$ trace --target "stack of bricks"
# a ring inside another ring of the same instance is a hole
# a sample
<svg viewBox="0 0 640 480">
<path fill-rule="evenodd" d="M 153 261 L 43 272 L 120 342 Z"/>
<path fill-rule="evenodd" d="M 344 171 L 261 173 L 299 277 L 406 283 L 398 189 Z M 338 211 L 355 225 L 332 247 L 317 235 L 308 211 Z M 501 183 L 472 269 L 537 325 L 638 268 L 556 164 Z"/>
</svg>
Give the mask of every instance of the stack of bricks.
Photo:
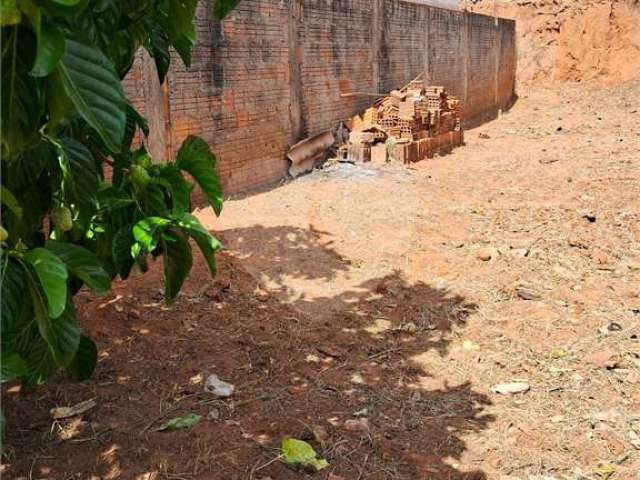
<svg viewBox="0 0 640 480">
<path fill-rule="evenodd" d="M 461 108 L 459 100 L 445 91 L 444 87 L 438 86 L 424 87 L 421 81 L 415 81 L 400 90 L 392 90 L 388 96 L 378 101 L 375 106 L 366 110 L 363 115 L 354 117 L 351 123 L 352 132 L 347 149 L 349 158 L 353 161 L 369 161 L 372 146 L 377 143 L 386 142 L 389 147 L 388 157 L 407 163 L 433 157 L 435 153 L 448 153 L 453 147 L 463 144 L 463 135 L 461 124 Z"/>
</svg>

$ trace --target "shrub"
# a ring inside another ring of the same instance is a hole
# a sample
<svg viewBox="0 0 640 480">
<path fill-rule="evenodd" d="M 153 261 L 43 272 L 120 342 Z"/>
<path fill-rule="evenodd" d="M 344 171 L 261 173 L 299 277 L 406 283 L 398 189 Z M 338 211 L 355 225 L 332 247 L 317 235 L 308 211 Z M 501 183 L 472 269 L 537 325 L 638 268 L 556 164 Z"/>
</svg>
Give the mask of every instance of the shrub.
<svg viewBox="0 0 640 480">
<path fill-rule="evenodd" d="M 197 0 L 1 0 L 0 9 L 2 52 L 1 159 L 1 326 L 2 332 L 1 381 L 18 380 L 29 386 L 42 383 L 64 368 L 76 380 L 88 379 L 97 363 L 97 346 L 82 333 L 75 316 L 73 296 L 84 286 L 98 293 L 106 293 L 116 275 L 126 280 L 134 266 L 146 272 L 149 258 L 162 257 L 166 302 L 176 298 L 193 264 L 190 238 L 199 247 L 211 273 L 215 274 L 215 253 L 221 245 L 190 213 L 191 178 L 200 186 L 217 215 L 222 210 L 222 191 L 215 169 L 215 158 L 206 143 L 197 137 L 186 138 L 174 160 L 151 159 L 143 144 L 133 149 L 135 133 L 148 134 L 147 122 L 126 99 L 120 82 L 133 65 L 136 51 L 142 46 L 153 57 L 161 83 L 168 72 L 172 47 L 188 67 L 195 38 L 193 19 Z M 238 0 L 216 0 L 213 11 L 220 19 L 234 7 Z"/>
</svg>

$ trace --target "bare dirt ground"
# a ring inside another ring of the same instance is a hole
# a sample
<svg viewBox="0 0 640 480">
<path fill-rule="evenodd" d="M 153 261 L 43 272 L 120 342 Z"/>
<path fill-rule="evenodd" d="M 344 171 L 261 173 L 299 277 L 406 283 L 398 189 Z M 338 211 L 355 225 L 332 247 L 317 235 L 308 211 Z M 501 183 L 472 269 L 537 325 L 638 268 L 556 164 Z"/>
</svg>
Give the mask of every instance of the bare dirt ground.
<svg viewBox="0 0 640 480">
<path fill-rule="evenodd" d="M 206 211 L 199 213 L 223 239 L 228 250 L 222 257 L 219 278 L 210 282 L 203 264 L 196 267 L 183 294 L 172 308 L 162 307 L 158 272 L 117 286 L 110 297 L 99 299 L 84 294 L 79 300 L 85 328 L 100 344 L 100 362 L 94 379 L 84 384 L 57 383 L 29 392 L 5 391 L 3 406 L 10 424 L 4 468 L 5 478 L 108 479 L 467 479 L 637 479 L 640 463 L 640 83 L 617 87 L 563 85 L 523 90 L 512 112 L 467 134 L 467 145 L 450 155 L 412 165 L 331 166 L 266 193 L 228 202 L 219 221 Z M 294 471 L 275 460 L 282 437 L 306 438 L 332 465 L 317 475 Z M 54 406 L 69 405 L 94 397 L 99 405 L 75 420 L 52 422 L 48 412 Z M 203 392 L 201 380 L 212 372 L 237 386 L 230 400 L 217 400 Z M 208 417 L 190 431 L 156 432 L 163 420 L 191 412 Z M 529 382 L 529 392 L 513 395 L 494 393 L 493 386 L 517 380 Z"/>
</svg>

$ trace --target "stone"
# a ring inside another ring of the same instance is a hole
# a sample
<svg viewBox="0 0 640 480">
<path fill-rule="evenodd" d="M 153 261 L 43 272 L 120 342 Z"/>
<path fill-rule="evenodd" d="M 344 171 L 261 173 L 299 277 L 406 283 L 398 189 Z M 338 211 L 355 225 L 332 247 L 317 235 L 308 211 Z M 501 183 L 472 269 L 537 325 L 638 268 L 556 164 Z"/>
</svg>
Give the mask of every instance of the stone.
<svg viewBox="0 0 640 480">
<path fill-rule="evenodd" d="M 364 418 L 360 418 L 358 419 L 353 419 L 345 421 L 344 426 L 347 431 L 355 432 L 359 432 L 368 431 L 369 427 L 368 419 Z"/>
<path fill-rule="evenodd" d="M 223 381 L 216 375 L 211 374 L 207 379 L 205 383 L 204 390 L 209 393 L 211 393 L 221 398 L 226 398 L 230 397 L 233 393 L 235 389 L 234 385 Z"/>
<path fill-rule="evenodd" d="M 529 391 L 531 387 L 529 383 L 525 381 L 517 381 L 513 382 L 504 383 L 493 386 L 491 390 L 495 393 L 507 395 L 511 395 L 525 393 Z"/>
<path fill-rule="evenodd" d="M 494 254 L 494 253 L 493 249 L 489 248 L 481 248 L 476 252 L 476 256 L 479 260 L 484 261 L 489 261 L 493 258 Z"/>
</svg>

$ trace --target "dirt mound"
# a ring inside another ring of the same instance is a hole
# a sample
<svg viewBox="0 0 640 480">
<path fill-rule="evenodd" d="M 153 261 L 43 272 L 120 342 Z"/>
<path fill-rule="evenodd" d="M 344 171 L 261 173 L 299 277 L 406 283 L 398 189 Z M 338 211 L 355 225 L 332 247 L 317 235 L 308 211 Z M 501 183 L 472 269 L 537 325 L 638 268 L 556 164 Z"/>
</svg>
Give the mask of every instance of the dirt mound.
<svg viewBox="0 0 640 480">
<path fill-rule="evenodd" d="M 518 35 L 518 81 L 523 82 L 551 79 L 565 81 L 576 81 L 597 80 L 607 83 L 621 83 L 640 77 L 640 31 L 637 27 L 640 21 L 640 0 L 518 0 L 514 1 L 496 0 L 469 0 L 468 9 L 478 12 L 516 19 Z"/>
</svg>

